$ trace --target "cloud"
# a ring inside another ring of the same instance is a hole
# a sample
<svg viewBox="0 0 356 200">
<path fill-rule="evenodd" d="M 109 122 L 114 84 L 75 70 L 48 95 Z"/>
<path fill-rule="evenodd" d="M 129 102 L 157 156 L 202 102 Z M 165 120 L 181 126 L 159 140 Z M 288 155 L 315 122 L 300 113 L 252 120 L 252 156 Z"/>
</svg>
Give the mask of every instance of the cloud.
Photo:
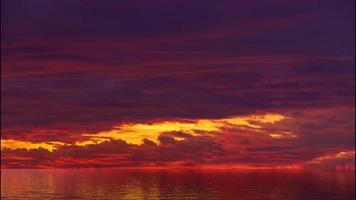
<svg viewBox="0 0 356 200">
<path fill-rule="evenodd" d="M 47 1 L 3 0 L 2 4 L 1 85 L 1 140 L 6 141 L 16 141 L 13 147 L 33 146 L 25 150 L 7 150 L 3 153 L 13 158 L 7 164 L 12 167 L 39 166 L 116 166 L 119 162 L 126 166 L 147 164 L 145 156 L 149 157 L 150 162 L 168 164 L 168 161 L 190 164 L 195 160 L 207 164 L 240 163 L 258 165 L 278 165 L 282 163 L 301 163 L 321 156 L 354 149 L 354 117 L 355 83 L 353 54 L 354 50 L 354 1 L 282 1 L 277 0 L 256 2 L 238 1 L 157 1 L 148 3 L 144 1 L 109 0 L 104 3 L 96 1 Z M 198 120 L 215 121 L 214 131 L 220 136 L 210 137 L 211 131 L 198 128 L 194 131 L 180 128 L 137 134 L 137 127 L 117 127 L 124 124 L 146 124 L 145 128 L 161 128 L 160 122 L 187 122 L 195 125 Z M 224 125 L 232 122 L 222 120 L 262 114 L 277 113 L 287 118 L 280 122 L 272 124 L 253 121 L 244 122 L 247 127 Z M 53 145 L 53 141 L 63 145 L 61 152 L 86 152 L 82 155 L 93 155 L 95 151 L 104 151 L 102 156 L 80 158 L 70 153 L 66 156 L 37 149 Z M 124 146 L 130 151 L 109 156 L 114 149 L 100 149 L 112 145 Z M 140 135 L 135 143 L 121 135 L 123 130 Z M 30 154 L 52 155 L 40 162 Z M 263 126 L 260 135 L 251 126 Z M 92 146 L 72 146 L 90 141 Z"/>
<path fill-rule="evenodd" d="M 315 162 L 331 160 L 335 157 L 328 157 L 324 159 L 324 155 L 332 155 L 336 152 L 351 152 L 354 146 L 346 142 L 354 134 L 338 134 L 352 130 L 352 125 L 343 111 L 338 115 L 324 115 L 331 110 L 324 110 L 318 112 L 314 111 L 303 117 L 304 112 L 286 116 L 276 115 L 255 115 L 243 117 L 220 119 L 204 120 L 158 121 L 146 123 L 136 123 L 123 124 L 110 131 L 86 135 L 81 138 L 72 138 L 71 143 L 44 142 L 29 142 L 22 146 L 26 142 L 4 140 L 2 145 L 3 167 L 16 168 L 23 168 L 42 167 L 46 168 L 61 167 L 185 167 L 223 167 L 228 165 L 243 167 L 289 167 L 295 166 L 304 167 L 317 166 Z M 273 134 L 282 134 L 286 132 L 296 137 L 274 137 Z M 338 124 L 342 124 L 344 120 L 344 126 L 334 126 Z M 344 157 L 342 153 L 335 158 Z M 337 134 L 338 139 L 336 140 L 333 134 Z M 314 117 L 320 114 L 325 117 Z M 321 125 L 321 129 L 313 127 Z M 322 125 L 329 122 L 328 126 Z M 47 147 L 53 145 L 51 149 Z"/>
<path fill-rule="evenodd" d="M 309 161 L 306 164 L 307 167 L 326 168 L 337 169 L 355 169 L 355 151 L 347 151 L 345 152 L 341 152 L 334 154 L 322 156 Z"/>
</svg>

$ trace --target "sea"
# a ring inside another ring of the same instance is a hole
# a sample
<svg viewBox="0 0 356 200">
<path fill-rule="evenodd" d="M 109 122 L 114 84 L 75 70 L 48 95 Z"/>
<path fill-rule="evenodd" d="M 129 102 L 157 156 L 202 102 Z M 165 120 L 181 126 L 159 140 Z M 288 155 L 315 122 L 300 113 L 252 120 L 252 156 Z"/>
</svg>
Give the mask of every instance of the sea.
<svg viewBox="0 0 356 200">
<path fill-rule="evenodd" d="M 355 200 L 355 172 L 351 170 L 308 170 L 302 169 L 294 170 L 255 170 L 220 170 L 186 169 L 182 170 L 168 169 L 119 169 L 1 169 L 1 199 L 12 200 L 55 200 L 59 199 L 88 200 L 109 200 L 113 199 L 124 200 L 190 200 L 194 199 L 209 200 Z"/>
</svg>

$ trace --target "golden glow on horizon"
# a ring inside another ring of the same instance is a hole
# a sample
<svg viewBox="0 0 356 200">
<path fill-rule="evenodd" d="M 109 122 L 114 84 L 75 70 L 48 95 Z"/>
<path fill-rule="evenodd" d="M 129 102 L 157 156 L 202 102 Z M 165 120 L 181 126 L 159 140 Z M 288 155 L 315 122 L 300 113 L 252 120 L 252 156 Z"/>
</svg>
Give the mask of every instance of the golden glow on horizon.
<svg viewBox="0 0 356 200">
<path fill-rule="evenodd" d="M 52 152 L 55 148 L 56 146 L 60 145 L 64 145 L 64 143 L 58 142 L 48 142 L 34 143 L 25 141 L 21 141 L 9 139 L 1 139 L 1 149 L 28 149 L 26 150 L 42 148 Z"/>
<path fill-rule="evenodd" d="M 89 139 L 92 139 L 90 140 L 80 141 L 76 141 L 74 144 L 74 145 L 79 146 L 85 146 L 99 144 L 106 141 L 110 141 L 110 139 L 102 138 L 97 138 L 93 137 Z"/>
<path fill-rule="evenodd" d="M 276 123 L 286 118 L 282 115 L 276 114 L 268 114 L 264 115 L 254 115 L 238 117 L 227 118 L 214 120 L 212 119 L 205 119 L 188 121 L 167 121 L 143 124 L 143 123 L 134 124 L 132 123 L 126 124 L 116 127 L 113 130 L 100 132 L 96 134 L 84 134 L 84 136 L 89 136 L 97 138 L 106 138 L 103 141 L 107 140 L 107 138 L 116 139 L 120 139 L 125 141 L 130 144 L 136 144 L 138 145 L 143 143 L 143 139 L 147 139 L 158 144 L 159 144 L 158 138 L 162 133 L 167 132 L 183 132 L 189 134 L 193 136 L 199 135 L 199 132 L 218 132 L 225 128 L 233 128 L 235 127 L 251 129 L 255 130 L 262 129 L 263 124 L 270 123 Z M 175 140 L 182 140 L 182 138 L 176 137 Z M 87 142 L 85 140 L 82 144 Z"/>
<path fill-rule="evenodd" d="M 275 133 L 269 134 L 270 137 L 278 139 L 287 138 L 297 138 L 297 135 L 294 134 L 290 132 L 282 132 L 278 133 Z"/>
<path fill-rule="evenodd" d="M 279 114 L 266 114 L 264 115 L 252 115 L 219 119 L 204 119 L 180 121 L 164 121 L 148 123 L 129 123 L 121 124 L 108 131 L 104 131 L 94 134 L 81 134 L 84 136 L 88 136 L 90 139 L 83 141 L 76 141 L 72 144 L 65 144 L 68 145 L 85 146 L 99 144 L 106 141 L 112 140 L 123 140 L 129 144 L 133 144 L 138 145 L 142 144 L 144 139 L 147 139 L 159 145 L 159 141 L 158 139 L 161 134 L 167 132 L 182 132 L 194 136 L 198 135 L 202 132 L 209 133 L 216 133 L 220 132 L 224 129 L 235 128 L 246 129 L 257 132 L 263 132 L 263 126 L 267 124 L 272 124 L 283 120 L 287 117 Z M 29 149 L 43 148 L 52 151 L 59 145 L 65 145 L 64 143 L 58 142 L 50 142 L 36 143 L 12 140 L 1 140 L 1 148 L 18 149 L 24 148 Z M 293 133 L 286 132 L 284 133 L 274 133 L 268 135 L 273 138 L 294 137 Z M 178 141 L 184 140 L 184 138 L 178 136 L 174 138 Z"/>
</svg>

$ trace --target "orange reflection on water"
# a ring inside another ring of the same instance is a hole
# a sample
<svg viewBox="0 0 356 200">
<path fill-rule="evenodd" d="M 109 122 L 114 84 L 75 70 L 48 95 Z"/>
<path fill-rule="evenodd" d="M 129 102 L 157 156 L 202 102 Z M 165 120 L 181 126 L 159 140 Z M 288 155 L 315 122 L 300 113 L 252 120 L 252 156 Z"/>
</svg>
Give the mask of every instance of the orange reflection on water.
<svg viewBox="0 0 356 200">
<path fill-rule="evenodd" d="M 353 199 L 355 193 L 354 184 L 355 176 L 354 171 L 318 171 L 296 170 L 126 170 L 104 169 L 85 169 L 23 170 L 2 170 L 1 183 L 1 196 L 16 199 L 51 199 L 55 198 L 68 199 L 127 199 L 136 200 L 151 199 L 155 200 L 164 199 L 245 199 L 266 199 L 279 200 L 312 199 L 316 200 L 341 199 Z"/>
</svg>

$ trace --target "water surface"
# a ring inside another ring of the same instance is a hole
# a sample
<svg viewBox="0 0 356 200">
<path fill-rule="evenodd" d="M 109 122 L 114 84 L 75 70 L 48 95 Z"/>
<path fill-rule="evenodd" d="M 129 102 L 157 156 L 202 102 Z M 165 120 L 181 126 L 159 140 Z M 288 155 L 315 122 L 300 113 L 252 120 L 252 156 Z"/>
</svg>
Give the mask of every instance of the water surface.
<svg viewBox="0 0 356 200">
<path fill-rule="evenodd" d="M 353 171 L 317 171 L 297 170 L 291 171 L 269 170 L 231 171 L 221 170 L 130 170 L 104 169 L 58 169 L 54 170 L 12 169 L 1 169 L 1 199 L 18 200 L 76 199 L 127 199 L 134 200 L 153 199 L 168 199 L 172 200 L 199 199 L 253 200 L 257 199 L 272 200 L 350 200 L 355 199 L 355 175 Z"/>
</svg>

